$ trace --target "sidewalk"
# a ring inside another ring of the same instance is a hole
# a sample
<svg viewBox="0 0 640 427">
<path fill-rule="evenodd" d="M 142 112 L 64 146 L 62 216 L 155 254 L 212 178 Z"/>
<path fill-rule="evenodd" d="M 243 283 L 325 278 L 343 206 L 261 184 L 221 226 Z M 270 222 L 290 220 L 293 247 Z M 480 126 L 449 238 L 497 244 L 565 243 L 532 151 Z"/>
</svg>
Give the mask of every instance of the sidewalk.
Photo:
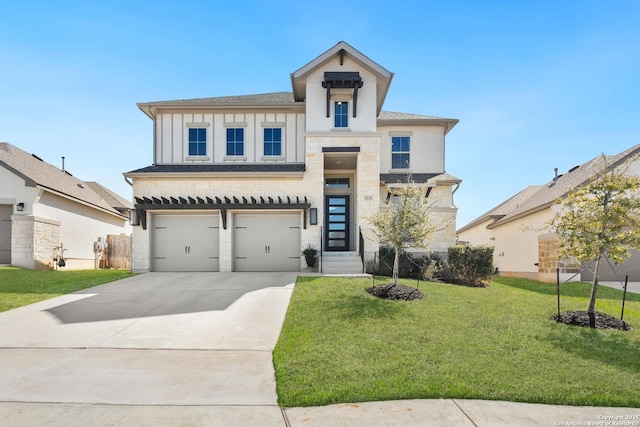
<svg viewBox="0 0 640 427">
<path fill-rule="evenodd" d="M 12 427 L 23 426 L 83 427 L 102 426 L 118 427 L 131 426 L 191 426 L 264 427 L 387 426 L 409 427 L 416 426 L 575 426 L 640 426 L 640 408 L 576 407 L 475 400 L 444 400 L 406 400 L 333 405 L 320 407 L 280 409 L 276 406 L 183 406 L 161 405 L 136 406 L 132 405 L 25 403 L 0 402 L 0 417 L 3 425 Z"/>
</svg>

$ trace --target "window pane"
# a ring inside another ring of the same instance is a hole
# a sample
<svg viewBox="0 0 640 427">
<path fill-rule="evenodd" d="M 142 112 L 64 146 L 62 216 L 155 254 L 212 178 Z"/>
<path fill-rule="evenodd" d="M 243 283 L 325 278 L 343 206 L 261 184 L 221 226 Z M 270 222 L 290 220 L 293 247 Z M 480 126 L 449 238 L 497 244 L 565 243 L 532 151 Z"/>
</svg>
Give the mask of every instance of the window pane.
<svg viewBox="0 0 640 427">
<path fill-rule="evenodd" d="M 348 127 L 348 102 L 339 101 L 334 103 L 334 127 Z"/>
<path fill-rule="evenodd" d="M 331 231 L 333 232 L 329 232 L 329 236 L 328 237 L 333 239 L 334 238 L 344 238 L 346 237 L 346 233 L 345 232 L 341 232 Z"/>
<path fill-rule="evenodd" d="M 346 224 L 344 223 L 331 223 L 327 226 L 329 226 L 329 230 L 333 231 L 336 230 L 346 230 Z"/>
<path fill-rule="evenodd" d="M 392 168 L 395 169 L 403 169 L 408 168 L 410 167 L 409 160 L 409 154 L 403 154 L 405 153 L 401 154 L 393 154 L 392 157 Z"/>
<path fill-rule="evenodd" d="M 345 212 L 345 206 L 330 206 L 329 209 L 329 213 L 332 214 L 344 214 Z"/>
<path fill-rule="evenodd" d="M 228 142 L 227 145 L 227 155 L 235 155 L 235 144 L 231 142 Z"/>
<path fill-rule="evenodd" d="M 277 142 L 275 142 L 272 147 L 272 154 L 275 155 L 281 155 L 281 143 Z"/>
<path fill-rule="evenodd" d="M 341 197 L 339 198 L 329 198 L 329 202 L 328 200 L 329 205 L 345 205 L 346 203 L 346 199 Z"/>
<path fill-rule="evenodd" d="M 197 133 L 197 129 L 193 128 L 189 128 L 188 131 L 189 137 L 189 141 L 194 141 L 196 138 Z"/>
<path fill-rule="evenodd" d="M 345 215 L 330 215 L 329 217 L 329 221 L 334 222 L 344 222 L 345 220 Z"/>
<path fill-rule="evenodd" d="M 329 240 L 329 247 L 341 247 L 345 246 L 345 240 Z"/>
</svg>

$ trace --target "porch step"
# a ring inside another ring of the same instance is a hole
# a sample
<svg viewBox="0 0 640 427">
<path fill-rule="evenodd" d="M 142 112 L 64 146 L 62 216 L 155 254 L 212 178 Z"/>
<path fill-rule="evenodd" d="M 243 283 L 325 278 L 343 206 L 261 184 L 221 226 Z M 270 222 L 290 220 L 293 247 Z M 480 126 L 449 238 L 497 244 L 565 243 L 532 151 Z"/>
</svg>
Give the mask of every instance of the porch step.
<svg viewBox="0 0 640 427">
<path fill-rule="evenodd" d="M 322 274 L 358 274 L 363 272 L 363 264 L 359 254 L 355 252 L 322 252 Z"/>
</svg>

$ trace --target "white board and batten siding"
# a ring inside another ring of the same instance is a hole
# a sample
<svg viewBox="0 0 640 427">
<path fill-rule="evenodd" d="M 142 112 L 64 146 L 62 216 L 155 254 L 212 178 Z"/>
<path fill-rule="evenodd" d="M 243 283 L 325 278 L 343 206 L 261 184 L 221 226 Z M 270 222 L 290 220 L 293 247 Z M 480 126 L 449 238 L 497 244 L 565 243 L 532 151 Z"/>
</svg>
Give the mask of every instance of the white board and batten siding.
<svg viewBox="0 0 640 427">
<path fill-rule="evenodd" d="M 236 162 L 257 163 L 277 161 L 281 162 L 302 163 L 305 159 L 304 133 L 305 125 L 305 115 L 300 113 L 237 113 L 233 114 L 191 113 L 164 113 L 159 115 L 155 121 L 156 131 L 155 154 L 155 164 L 217 163 Z M 229 159 L 226 153 L 226 129 L 232 127 L 244 128 L 244 155 L 236 159 Z M 207 129 L 207 139 L 206 156 L 189 156 L 188 145 L 188 130 L 192 127 L 202 127 Z M 264 157 L 264 134 L 262 130 L 267 127 L 282 128 L 282 156 Z"/>
</svg>

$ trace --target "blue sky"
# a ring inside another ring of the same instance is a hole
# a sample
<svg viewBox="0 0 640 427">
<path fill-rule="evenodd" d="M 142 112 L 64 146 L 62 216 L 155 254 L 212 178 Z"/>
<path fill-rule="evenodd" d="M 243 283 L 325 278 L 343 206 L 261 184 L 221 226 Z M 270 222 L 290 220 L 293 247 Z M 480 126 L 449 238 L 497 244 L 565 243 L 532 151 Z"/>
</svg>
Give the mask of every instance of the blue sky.
<svg viewBox="0 0 640 427">
<path fill-rule="evenodd" d="M 65 155 L 67 169 L 82 180 L 99 182 L 128 198 L 131 193 L 121 174 L 152 163 L 152 123 L 136 106 L 136 102 L 273 92 L 291 90 L 289 74 L 343 39 L 395 74 L 384 110 L 457 118 L 461 121 L 447 136 L 446 171 L 464 180 L 455 195 L 459 228 L 527 186 L 550 181 L 555 166 L 563 172 L 602 153 L 615 154 L 640 142 L 640 2 L 575 0 L 539 1 L 492 0 L 466 1 L 352 1 L 342 8 L 315 1 L 65 1 L 21 1 L 0 4 L 0 141 L 9 142 L 58 166 Z"/>
</svg>

